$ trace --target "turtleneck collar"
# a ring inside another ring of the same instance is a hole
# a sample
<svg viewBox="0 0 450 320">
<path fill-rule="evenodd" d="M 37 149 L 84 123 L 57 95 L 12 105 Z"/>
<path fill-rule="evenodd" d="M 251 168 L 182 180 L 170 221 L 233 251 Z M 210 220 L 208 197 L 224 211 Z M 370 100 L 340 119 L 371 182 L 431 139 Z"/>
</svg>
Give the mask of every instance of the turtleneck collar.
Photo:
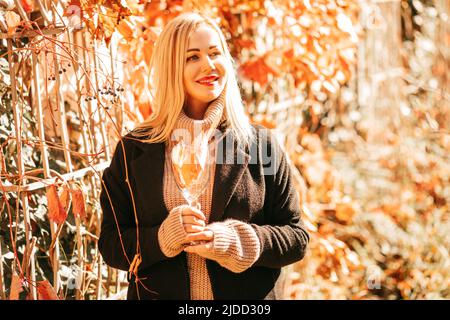
<svg viewBox="0 0 450 320">
<path fill-rule="evenodd" d="M 201 126 L 202 130 L 205 131 L 211 128 L 215 129 L 221 121 L 224 113 L 225 100 L 224 91 L 219 97 L 210 103 L 205 112 L 203 119 L 199 120 L 191 118 L 186 114 L 184 108 L 181 111 L 179 116 L 177 120 L 176 127 L 181 126 L 181 127 L 192 126 Z"/>
<path fill-rule="evenodd" d="M 225 111 L 225 91 L 223 91 L 219 97 L 210 103 L 205 112 L 203 119 L 199 120 L 191 118 L 185 113 L 184 109 L 182 109 L 175 123 L 173 130 L 180 129 L 187 129 L 191 134 L 196 135 L 201 134 L 199 133 L 207 134 L 210 139 L 214 132 L 214 131 L 222 122 L 226 120 Z M 169 138 L 170 142 L 168 143 L 173 143 Z"/>
</svg>

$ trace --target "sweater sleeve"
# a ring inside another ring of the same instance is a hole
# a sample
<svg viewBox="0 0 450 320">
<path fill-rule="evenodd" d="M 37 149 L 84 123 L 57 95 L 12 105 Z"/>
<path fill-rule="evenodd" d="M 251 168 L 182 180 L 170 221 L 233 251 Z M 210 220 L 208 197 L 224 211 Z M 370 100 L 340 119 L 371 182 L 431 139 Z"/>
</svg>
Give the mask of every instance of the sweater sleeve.
<svg viewBox="0 0 450 320">
<path fill-rule="evenodd" d="M 183 243 L 183 239 L 185 238 L 187 234 L 185 231 L 182 221 L 182 209 L 187 205 L 181 205 L 183 206 L 178 206 L 172 209 L 167 218 L 162 223 L 158 233 L 158 240 L 161 250 L 165 256 L 169 257 L 173 257 L 177 255 L 182 252 L 185 246 Z"/>
<path fill-rule="evenodd" d="M 202 255 L 206 258 L 214 260 L 223 267 L 235 273 L 239 273 L 244 271 L 251 267 L 258 258 L 260 254 L 260 243 L 257 235 L 253 228 L 248 224 L 237 220 L 229 219 L 225 221 L 212 223 L 206 227 L 214 232 L 214 237 L 211 248 Z"/>
</svg>

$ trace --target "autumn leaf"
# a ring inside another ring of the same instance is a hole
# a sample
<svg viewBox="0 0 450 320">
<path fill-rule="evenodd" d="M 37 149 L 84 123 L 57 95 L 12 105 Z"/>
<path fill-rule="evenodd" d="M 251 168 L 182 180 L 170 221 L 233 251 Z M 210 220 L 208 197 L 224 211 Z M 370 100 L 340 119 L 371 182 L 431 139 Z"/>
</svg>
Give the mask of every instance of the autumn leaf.
<svg viewBox="0 0 450 320">
<path fill-rule="evenodd" d="M 67 217 L 67 213 L 64 209 L 63 204 L 61 203 L 55 184 L 50 186 L 46 188 L 46 193 L 48 204 L 48 216 L 50 220 L 59 224 L 63 223 L 66 219 Z"/>
<path fill-rule="evenodd" d="M 121 35 L 122 35 L 125 40 L 130 40 L 132 39 L 134 34 L 134 29 L 137 27 L 130 21 L 125 19 L 121 19 L 117 27 L 117 29 Z"/>
<path fill-rule="evenodd" d="M 276 128 L 276 124 L 275 120 L 271 119 L 266 115 L 262 115 L 258 114 L 252 118 L 252 122 L 253 124 L 257 124 L 269 129 L 273 129 Z"/>
<path fill-rule="evenodd" d="M 42 280 L 44 281 L 39 281 L 37 282 L 38 300 L 60 300 L 51 284 L 50 284 L 48 280 Z"/>
<path fill-rule="evenodd" d="M 152 112 L 152 108 L 150 100 L 150 97 L 147 91 L 147 90 L 144 89 L 142 93 L 139 97 L 138 102 L 138 106 L 139 110 L 145 120 Z"/>
<path fill-rule="evenodd" d="M 263 56 L 247 62 L 241 65 L 241 70 L 243 75 L 249 79 L 259 83 L 262 86 L 266 85 L 268 81 L 268 74 L 276 75 L 278 73 L 274 69 L 269 66 L 265 59 L 265 56 Z"/>
<path fill-rule="evenodd" d="M 8 34 L 11 34 L 15 32 L 17 26 L 18 27 L 20 24 L 21 20 L 19 15 L 12 11 L 7 11 L 4 16 L 8 29 Z"/>
<path fill-rule="evenodd" d="M 34 0 L 21 0 L 21 4 L 26 13 L 30 13 L 30 12 L 34 11 Z"/>
<path fill-rule="evenodd" d="M 253 40 L 249 39 L 237 39 L 236 41 L 235 39 L 235 44 L 241 48 L 241 49 L 245 48 L 250 49 L 255 49 L 255 44 Z"/>
<path fill-rule="evenodd" d="M 336 206 L 336 218 L 340 220 L 341 222 L 346 223 L 350 223 L 352 219 L 356 212 L 351 203 L 338 203 Z"/>
<path fill-rule="evenodd" d="M 146 40 L 148 41 L 144 41 L 144 45 L 142 50 L 143 50 L 145 61 L 147 65 L 150 65 L 151 58 L 153 53 L 153 45 L 151 42 L 151 40 Z"/>
<path fill-rule="evenodd" d="M 133 80 L 132 87 L 133 85 L 133 92 L 138 95 L 134 98 L 138 99 L 142 92 L 146 90 L 147 84 L 146 76 L 147 72 L 147 68 L 144 64 L 140 63 L 132 72 L 131 76 Z"/>
<path fill-rule="evenodd" d="M 81 8 L 81 4 L 80 0 L 71 0 L 68 5 L 69 7 L 72 6 L 77 6 Z"/>
<path fill-rule="evenodd" d="M 64 186 L 62 191 L 60 195 L 59 195 L 61 203 L 62 204 L 65 211 L 68 212 L 70 199 L 70 193 L 69 189 L 65 186 Z"/>
<path fill-rule="evenodd" d="M 156 41 L 161 33 L 162 32 L 162 28 L 158 27 L 147 27 L 144 33 L 144 34 L 146 40 Z"/>
<path fill-rule="evenodd" d="M 85 208 L 85 203 L 84 196 L 82 190 L 78 189 L 72 189 L 70 190 L 72 198 L 73 206 L 73 207 L 72 211 L 75 217 L 77 217 L 83 220 L 84 219 L 86 215 Z"/>
<path fill-rule="evenodd" d="M 22 291 L 23 291 L 22 286 L 22 282 L 19 276 L 15 272 L 12 276 L 12 278 L 10 288 L 9 300 L 19 300 L 19 296 Z"/>
</svg>

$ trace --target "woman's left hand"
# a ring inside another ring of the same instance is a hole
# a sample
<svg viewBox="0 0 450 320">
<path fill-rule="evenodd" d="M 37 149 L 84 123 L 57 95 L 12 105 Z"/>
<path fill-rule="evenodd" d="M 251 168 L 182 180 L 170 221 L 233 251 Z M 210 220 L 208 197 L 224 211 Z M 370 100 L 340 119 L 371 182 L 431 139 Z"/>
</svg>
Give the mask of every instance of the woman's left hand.
<svg viewBox="0 0 450 320">
<path fill-rule="evenodd" d="M 207 253 L 211 252 L 211 251 L 213 248 L 213 241 L 211 241 L 197 245 L 189 246 L 184 249 L 185 252 L 191 253 L 195 253 L 201 255 L 199 256 L 203 256 Z"/>
</svg>

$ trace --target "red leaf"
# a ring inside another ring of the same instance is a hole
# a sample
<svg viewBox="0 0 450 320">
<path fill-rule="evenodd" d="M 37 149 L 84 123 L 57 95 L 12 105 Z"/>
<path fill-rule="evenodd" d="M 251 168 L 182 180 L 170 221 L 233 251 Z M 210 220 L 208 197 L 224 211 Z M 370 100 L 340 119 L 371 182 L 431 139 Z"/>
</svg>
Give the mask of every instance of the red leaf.
<svg viewBox="0 0 450 320">
<path fill-rule="evenodd" d="M 236 45 L 237 45 L 242 48 L 255 49 L 255 44 L 253 40 L 247 39 L 238 39 L 236 40 L 235 41 Z"/>
<path fill-rule="evenodd" d="M 30 13 L 30 12 L 34 11 L 34 0 L 21 0 L 21 4 L 26 13 Z"/>
<path fill-rule="evenodd" d="M 49 280 L 45 280 L 43 281 L 38 281 L 37 286 L 38 296 L 38 300 L 60 300 L 51 284 L 47 281 Z"/>
<path fill-rule="evenodd" d="M 241 69 L 244 76 L 251 80 L 258 82 L 263 87 L 268 81 L 268 74 L 276 75 L 278 73 L 274 69 L 269 66 L 266 60 L 266 56 L 263 56 L 251 61 L 248 61 L 241 66 Z"/>
<path fill-rule="evenodd" d="M 60 201 L 63 206 L 64 209 L 67 213 L 69 208 L 70 194 L 70 190 L 65 186 L 64 185 L 63 190 L 60 195 Z"/>
<path fill-rule="evenodd" d="M 73 208 L 72 210 L 75 217 L 78 217 L 83 220 L 84 219 L 86 215 L 85 210 L 85 202 L 82 190 L 78 189 L 71 189 L 72 200 L 73 204 Z"/>
<path fill-rule="evenodd" d="M 19 276 L 20 275 L 18 275 L 14 273 L 12 276 L 10 291 L 9 300 L 19 300 L 19 294 L 23 291 L 22 286 L 22 282 Z"/>
<path fill-rule="evenodd" d="M 46 188 L 46 192 L 48 204 L 48 215 L 50 220 L 59 224 L 63 223 L 66 220 L 67 216 L 67 212 L 65 211 L 63 206 L 59 198 L 57 190 L 55 185 L 52 185 Z"/>
</svg>

